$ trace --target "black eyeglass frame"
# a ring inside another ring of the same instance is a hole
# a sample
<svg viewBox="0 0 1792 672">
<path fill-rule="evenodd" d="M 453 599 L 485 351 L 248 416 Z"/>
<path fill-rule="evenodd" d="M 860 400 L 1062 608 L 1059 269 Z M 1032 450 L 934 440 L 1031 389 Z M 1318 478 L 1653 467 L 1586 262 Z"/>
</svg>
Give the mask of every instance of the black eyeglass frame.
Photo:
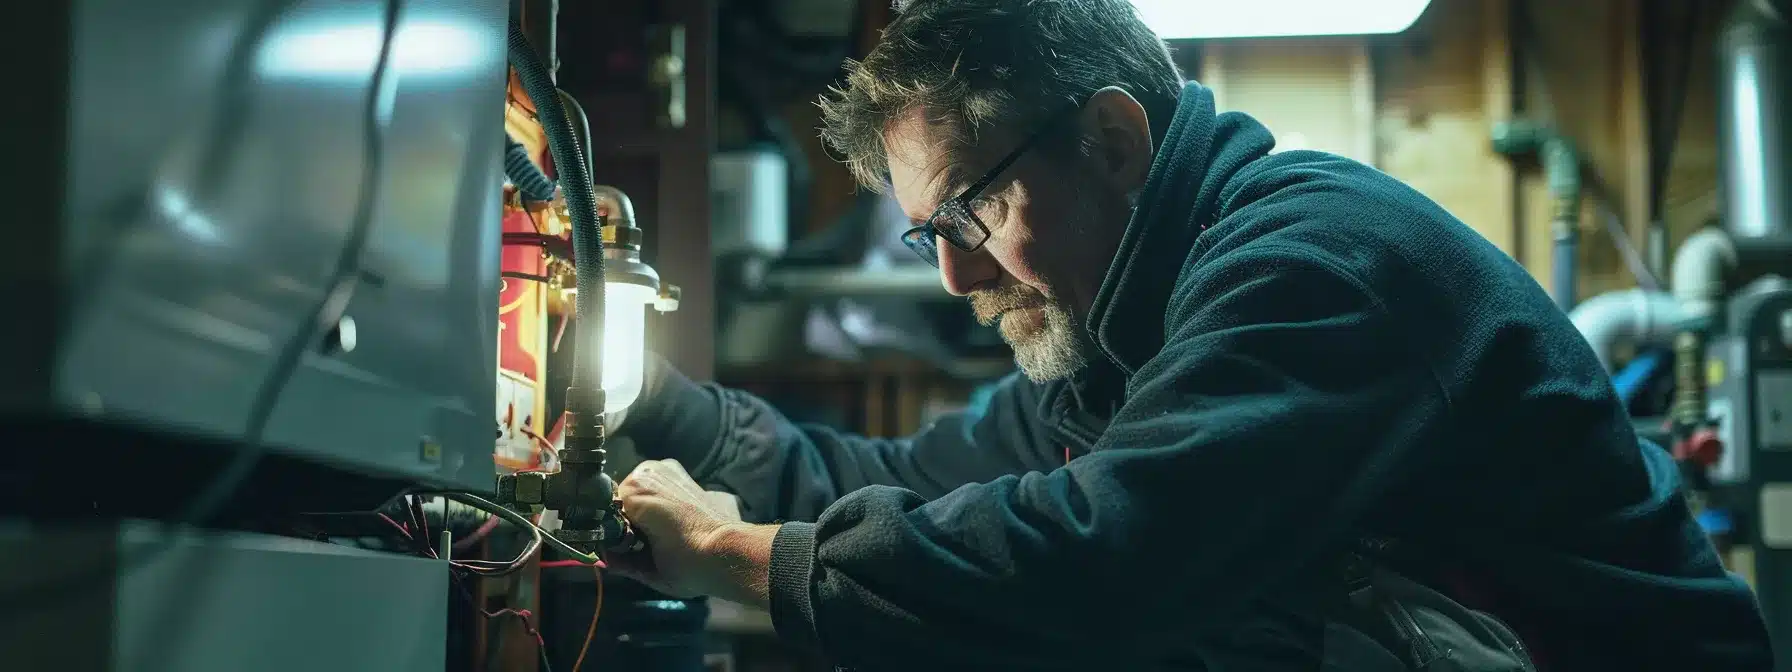
<svg viewBox="0 0 1792 672">
<path fill-rule="evenodd" d="M 959 194 L 944 202 L 921 224 L 905 231 L 901 236 L 902 242 L 934 267 L 940 266 L 936 237 L 943 238 L 954 247 L 965 252 L 975 252 L 990 238 L 989 229 L 970 205 L 1006 170 L 1028 151 L 1038 145 L 1062 121 L 1081 108 L 1077 106 L 1054 117 L 1022 142 L 994 166 Z M 962 217 L 963 222 L 947 231 L 936 224 L 943 217 L 950 217 L 956 215 Z M 977 233 L 974 241 L 966 232 L 973 230 Z"/>
</svg>

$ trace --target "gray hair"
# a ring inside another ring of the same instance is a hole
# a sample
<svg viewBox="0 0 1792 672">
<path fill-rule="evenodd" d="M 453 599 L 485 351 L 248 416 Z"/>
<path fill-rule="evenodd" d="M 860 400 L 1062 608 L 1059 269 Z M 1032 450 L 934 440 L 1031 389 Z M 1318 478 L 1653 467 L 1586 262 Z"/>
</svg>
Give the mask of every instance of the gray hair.
<svg viewBox="0 0 1792 672">
<path fill-rule="evenodd" d="M 962 147 L 975 145 L 980 132 L 996 123 L 1037 126 L 1068 106 L 1079 104 L 1100 89 L 1117 85 L 1141 102 L 1156 122 L 1173 110 L 1183 82 L 1164 42 L 1142 22 L 1129 0 L 896 0 L 897 17 L 883 32 L 882 39 L 863 61 L 849 63 L 845 84 L 830 89 L 820 100 L 823 140 L 839 154 L 861 185 L 882 191 L 889 171 L 883 140 L 891 121 L 919 109 L 948 133 L 949 140 Z"/>
</svg>

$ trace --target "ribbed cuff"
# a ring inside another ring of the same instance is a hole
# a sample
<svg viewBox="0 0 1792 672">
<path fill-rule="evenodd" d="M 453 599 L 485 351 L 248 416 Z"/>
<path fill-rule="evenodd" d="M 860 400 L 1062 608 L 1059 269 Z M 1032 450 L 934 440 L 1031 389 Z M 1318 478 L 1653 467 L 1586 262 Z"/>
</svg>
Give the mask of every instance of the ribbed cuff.
<svg viewBox="0 0 1792 672">
<path fill-rule="evenodd" d="M 774 628 L 781 640 L 802 650 L 813 651 L 819 650 L 819 636 L 815 627 L 815 617 L 811 593 L 816 555 L 815 524 L 800 522 L 787 522 L 782 524 L 773 541 L 769 578 L 769 590 L 771 613 Z"/>
<path fill-rule="evenodd" d="M 649 363 L 665 367 L 656 383 L 628 413 L 618 433 L 632 439 L 642 457 L 650 459 L 676 459 L 691 471 L 697 469 L 715 448 L 722 430 L 722 402 L 717 389 L 694 382 L 664 362 Z"/>
</svg>

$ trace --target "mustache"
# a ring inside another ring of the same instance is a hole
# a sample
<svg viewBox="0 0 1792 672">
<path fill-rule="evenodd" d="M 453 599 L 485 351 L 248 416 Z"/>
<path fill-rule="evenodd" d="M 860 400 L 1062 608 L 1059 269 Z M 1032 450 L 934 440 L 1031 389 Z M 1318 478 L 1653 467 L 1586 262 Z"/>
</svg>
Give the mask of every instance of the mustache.
<svg viewBox="0 0 1792 672">
<path fill-rule="evenodd" d="M 967 296 L 977 322 L 985 326 L 993 326 L 1002 314 L 1009 311 L 1041 307 L 1049 303 L 1048 298 L 1033 288 L 1022 285 L 1015 285 L 1006 287 L 974 291 Z"/>
</svg>

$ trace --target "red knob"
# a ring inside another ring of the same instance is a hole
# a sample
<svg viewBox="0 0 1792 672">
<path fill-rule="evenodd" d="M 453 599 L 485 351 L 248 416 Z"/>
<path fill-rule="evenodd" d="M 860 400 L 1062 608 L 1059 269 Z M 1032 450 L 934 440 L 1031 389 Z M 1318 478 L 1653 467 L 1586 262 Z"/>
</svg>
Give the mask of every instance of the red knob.
<svg viewBox="0 0 1792 672">
<path fill-rule="evenodd" d="M 1710 467 L 1716 464 L 1723 456 L 1724 444 L 1713 429 L 1705 428 L 1695 431 L 1675 444 L 1673 453 L 1677 460 L 1685 461 L 1705 467 Z"/>
</svg>

